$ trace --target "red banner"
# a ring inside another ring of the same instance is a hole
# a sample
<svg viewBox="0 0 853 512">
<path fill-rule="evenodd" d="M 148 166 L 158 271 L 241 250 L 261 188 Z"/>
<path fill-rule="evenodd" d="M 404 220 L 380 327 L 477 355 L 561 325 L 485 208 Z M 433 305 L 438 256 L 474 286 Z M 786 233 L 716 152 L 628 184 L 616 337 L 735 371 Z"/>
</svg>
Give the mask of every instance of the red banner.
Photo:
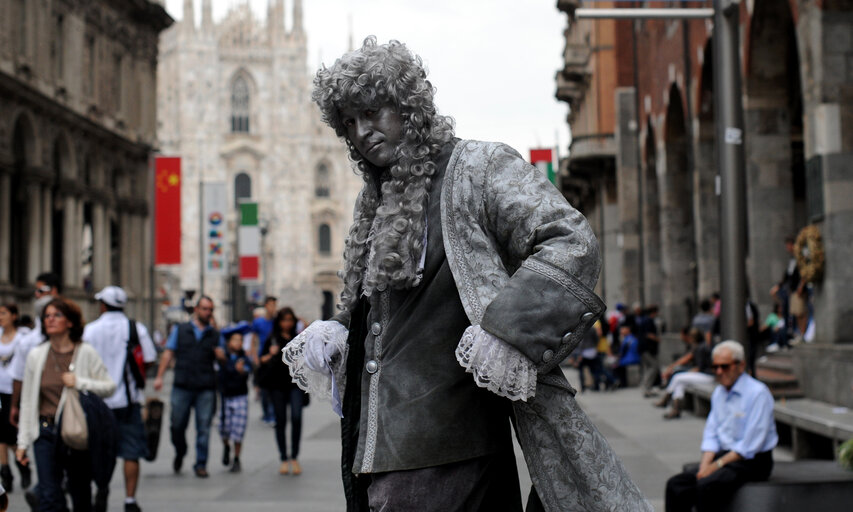
<svg viewBox="0 0 853 512">
<path fill-rule="evenodd" d="M 181 157 L 157 157 L 155 163 L 155 265 L 181 264 Z"/>
</svg>

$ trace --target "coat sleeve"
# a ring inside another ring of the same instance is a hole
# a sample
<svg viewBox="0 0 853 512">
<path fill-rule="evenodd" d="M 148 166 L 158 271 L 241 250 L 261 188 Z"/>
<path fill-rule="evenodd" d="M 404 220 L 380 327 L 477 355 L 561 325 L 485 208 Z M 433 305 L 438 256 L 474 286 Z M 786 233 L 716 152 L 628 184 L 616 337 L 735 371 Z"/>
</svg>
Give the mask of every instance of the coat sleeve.
<svg viewBox="0 0 853 512">
<path fill-rule="evenodd" d="M 103 398 L 113 394 L 117 386 L 110 376 L 102 360 L 95 350 L 89 345 L 82 344 L 80 350 L 86 350 L 85 359 L 84 354 L 80 354 L 80 363 L 83 367 L 76 370 L 76 383 L 75 388 L 81 391 L 90 391 Z"/>
<path fill-rule="evenodd" d="M 598 242 L 584 216 L 570 205 L 562 195 L 539 170 L 524 161 L 518 153 L 504 145 L 497 145 L 491 155 L 486 171 L 484 193 L 485 225 L 509 269 L 517 268 L 507 284 L 485 309 L 481 325 L 483 329 L 516 348 L 536 365 L 539 373 L 546 373 L 567 356 L 604 310 L 604 305 L 592 290 L 598 278 L 600 266 Z"/>
</svg>

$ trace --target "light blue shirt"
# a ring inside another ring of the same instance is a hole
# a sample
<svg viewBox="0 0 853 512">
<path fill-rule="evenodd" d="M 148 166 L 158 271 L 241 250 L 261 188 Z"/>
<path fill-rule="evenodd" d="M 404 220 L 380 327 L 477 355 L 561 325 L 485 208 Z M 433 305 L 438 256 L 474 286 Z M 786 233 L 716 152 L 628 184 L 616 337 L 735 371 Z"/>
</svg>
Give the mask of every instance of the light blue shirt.
<svg viewBox="0 0 853 512">
<path fill-rule="evenodd" d="M 773 398 L 767 386 L 745 373 L 737 380 L 730 391 L 721 385 L 717 386 L 711 397 L 711 409 L 706 422 L 701 449 L 704 452 L 734 451 L 746 459 L 753 459 L 757 453 L 773 450 L 778 441 L 773 412 Z"/>
</svg>

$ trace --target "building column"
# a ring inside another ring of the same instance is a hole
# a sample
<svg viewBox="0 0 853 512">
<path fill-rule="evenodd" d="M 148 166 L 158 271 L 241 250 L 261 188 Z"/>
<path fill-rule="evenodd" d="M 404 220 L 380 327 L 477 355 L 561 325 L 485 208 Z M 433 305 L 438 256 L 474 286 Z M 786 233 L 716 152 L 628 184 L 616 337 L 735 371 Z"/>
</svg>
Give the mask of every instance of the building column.
<svg viewBox="0 0 853 512">
<path fill-rule="evenodd" d="M 621 301 L 627 304 L 644 301 L 643 290 L 644 286 L 642 268 L 640 184 L 637 139 L 638 126 L 636 111 L 636 93 L 634 88 L 619 88 L 615 94 L 616 129 L 615 136 L 617 150 L 616 157 L 616 177 L 618 190 L 619 228 L 621 236 L 619 246 L 612 249 L 621 252 L 622 290 Z"/>
<path fill-rule="evenodd" d="M 11 281 L 12 276 L 10 275 L 11 269 L 8 264 L 11 260 L 11 251 L 10 208 L 12 196 L 11 193 L 11 178 L 9 174 L 5 173 L 0 173 L 0 262 L 7 262 L 7 267 L 0 275 L 0 282 L 4 282 Z"/>
<path fill-rule="evenodd" d="M 64 220 L 63 250 L 65 253 L 62 258 L 63 266 L 63 275 L 65 287 L 78 287 L 79 283 L 76 277 L 76 273 L 80 266 L 80 255 L 77 249 L 81 231 L 78 227 L 77 220 L 77 199 L 71 195 L 65 198 L 63 221 Z"/>
<path fill-rule="evenodd" d="M 29 231 L 28 235 L 27 270 L 27 283 L 34 283 L 39 273 L 44 271 L 40 269 L 41 259 L 41 246 L 42 240 L 41 235 L 42 225 L 41 216 L 43 210 L 41 204 L 42 198 L 41 187 L 40 183 L 32 182 L 27 185 L 28 193 L 30 200 L 27 204 L 28 208 Z"/>
<path fill-rule="evenodd" d="M 47 186 L 43 186 L 42 191 L 41 244 L 41 253 L 40 262 L 41 272 L 50 271 L 55 271 L 52 267 L 52 221 L 53 205 L 52 201 L 53 195 L 52 190 Z"/>
<path fill-rule="evenodd" d="M 106 218 L 104 205 L 97 203 L 93 205 L 93 242 L 92 269 L 93 289 L 97 291 L 104 287 L 109 275 L 109 262 L 108 253 L 109 247 L 108 230 L 106 224 Z"/>
</svg>

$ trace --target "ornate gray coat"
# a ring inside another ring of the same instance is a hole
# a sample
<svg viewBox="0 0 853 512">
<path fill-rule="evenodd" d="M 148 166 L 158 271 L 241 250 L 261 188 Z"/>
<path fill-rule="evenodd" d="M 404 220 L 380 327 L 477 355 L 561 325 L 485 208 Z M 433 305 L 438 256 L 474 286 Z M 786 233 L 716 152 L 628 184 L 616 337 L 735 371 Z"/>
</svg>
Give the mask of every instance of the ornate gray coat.
<svg viewBox="0 0 853 512">
<path fill-rule="evenodd" d="M 604 439 L 575 401 L 574 392 L 558 365 L 567 357 L 605 308 L 592 289 L 599 274 L 600 258 L 597 241 L 586 220 L 538 170 L 505 144 L 460 140 L 452 153 L 441 189 L 441 218 L 445 253 L 465 311 L 472 325 L 460 341 L 456 357 L 480 386 L 513 400 L 516 432 L 536 491 L 545 511 L 645 511 L 652 509 Z M 325 330 L 309 328 L 284 349 L 284 359 L 290 366 L 294 379 L 303 389 L 326 396 L 345 393 L 346 331 L 340 332 L 340 325 Z M 317 379 L 318 373 L 305 361 L 307 336 L 324 338 L 326 356 L 335 384 Z"/>
</svg>

